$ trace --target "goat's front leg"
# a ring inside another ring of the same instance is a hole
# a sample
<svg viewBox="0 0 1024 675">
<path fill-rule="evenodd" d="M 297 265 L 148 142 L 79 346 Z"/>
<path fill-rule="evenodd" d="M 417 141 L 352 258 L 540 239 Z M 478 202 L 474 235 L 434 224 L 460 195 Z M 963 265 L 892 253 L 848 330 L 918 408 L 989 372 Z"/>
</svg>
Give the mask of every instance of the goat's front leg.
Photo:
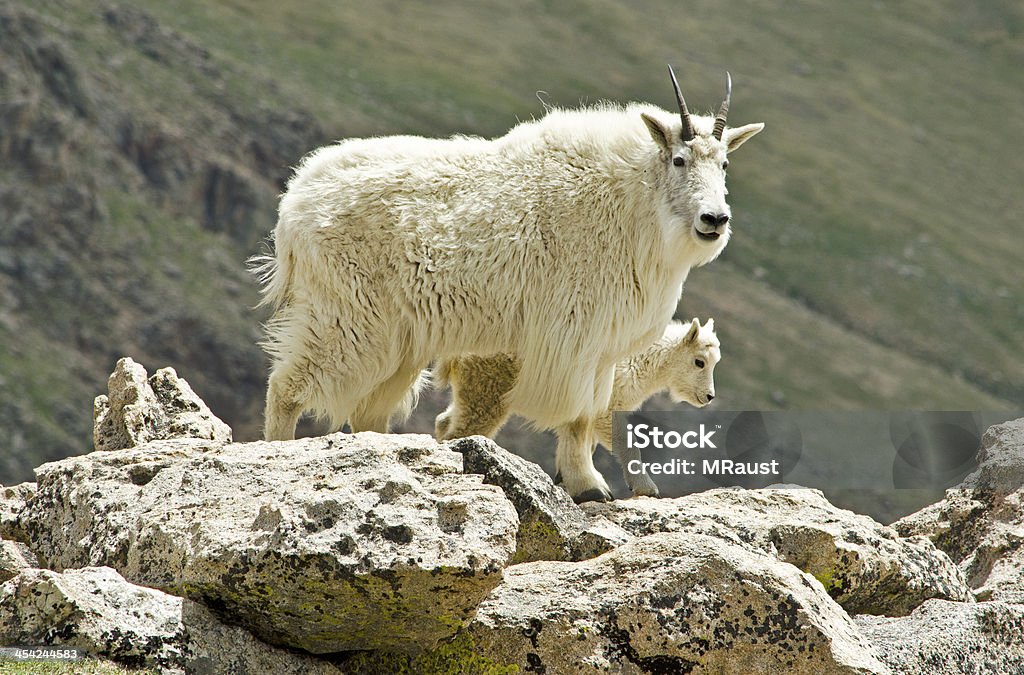
<svg viewBox="0 0 1024 675">
<path fill-rule="evenodd" d="M 609 450 L 616 458 L 622 470 L 624 478 L 634 496 L 659 496 L 658 487 L 646 473 L 638 472 L 634 473 L 629 470 L 630 464 L 634 459 L 637 463 L 633 468 L 639 468 L 641 461 L 640 449 L 628 447 L 624 441 L 619 447 L 615 449 L 613 433 L 613 413 L 609 411 L 597 417 L 594 425 L 597 442 Z"/>
<path fill-rule="evenodd" d="M 561 484 L 577 503 L 588 501 L 609 501 L 613 499 L 609 486 L 593 464 L 593 451 L 595 440 L 592 421 L 587 418 L 579 418 L 573 422 L 557 429 L 558 444 L 556 454 L 556 469 L 561 479 Z"/>
</svg>

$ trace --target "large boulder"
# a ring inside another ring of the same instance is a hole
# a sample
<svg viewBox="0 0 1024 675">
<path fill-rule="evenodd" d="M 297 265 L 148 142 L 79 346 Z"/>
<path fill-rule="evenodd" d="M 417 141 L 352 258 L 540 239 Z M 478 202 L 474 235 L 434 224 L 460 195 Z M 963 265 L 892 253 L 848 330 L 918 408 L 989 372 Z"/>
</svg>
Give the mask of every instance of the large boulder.
<svg viewBox="0 0 1024 675">
<path fill-rule="evenodd" d="M 573 673 L 814 673 L 885 673 L 890 671 L 876 659 L 850 619 L 811 577 L 758 551 L 714 537 L 695 534 L 672 533 L 639 538 L 597 558 L 580 562 L 538 562 L 519 564 L 506 570 L 504 582 L 482 603 L 465 634 L 475 653 L 495 664 L 516 665 L 524 672 Z"/>
<path fill-rule="evenodd" d="M 895 672 L 904 675 L 988 675 L 1024 673 L 1024 605 L 998 602 L 957 603 L 935 599 L 924 603 L 908 616 L 896 618 L 860 616 L 854 619 L 864 637 L 873 645 L 874 654 Z"/>
<path fill-rule="evenodd" d="M 106 564 L 133 581 L 199 600 L 271 643 L 319 653 L 364 649 L 422 650 L 455 633 L 501 579 L 502 570 L 514 556 L 518 517 L 501 490 L 462 472 L 462 457 L 425 436 L 364 433 L 278 443 L 222 444 L 197 440 L 158 441 L 126 450 L 98 452 L 45 465 L 37 469 L 38 491 L 21 518 L 38 554 L 55 570 Z"/>
<path fill-rule="evenodd" d="M 274 673 L 278 674 L 341 673 L 338 668 L 326 662 L 266 645 L 241 628 L 224 625 L 205 607 L 189 600 L 131 584 L 109 567 L 72 569 L 62 573 L 36 569 L 26 571 L 0 586 L 0 644 L 40 645 L 63 649 L 78 649 L 93 657 L 109 659 L 128 667 L 155 668 L 161 672 L 216 673 Z"/>
<path fill-rule="evenodd" d="M 984 436 L 977 457 L 978 469 L 966 478 L 960 486 L 947 491 L 944 499 L 894 523 L 894 528 L 905 536 L 922 535 L 929 538 L 959 565 L 978 599 L 1024 603 L 1024 418 L 990 427 Z"/>
<path fill-rule="evenodd" d="M 960 571 L 948 556 L 923 537 L 907 539 L 870 518 L 834 506 L 817 490 L 798 488 L 752 490 L 740 489 L 718 489 L 674 499 L 641 498 L 602 504 L 586 504 L 586 512 L 605 517 L 636 536 L 659 532 L 704 533 L 761 550 L 808 573 L 818 579 L 833 598 L 849 612 L 903 616 L 924 601 L 934 597 L 963 601 L 974 599 Z"/>
<path fill-rule="evenodd" d="M 447 446 L 463 455 L 464 473 L 482 474 L 485 483 L 499 486 L 516 509 L 520 520 L 515 563 L 542 560 L 581 560 L 597 556 L 627 541 L 630 537 L 626 532 L 602 518 L 591 518 L 581 510 L 564 489 L 557 486 L 540 466 L 511 453 L 481 435 L 447 442 Z"/>
<path fill-rule="evenodd" d="M 199 438 L 227 443 L 231 441 L 231 429 L 211 412 L 204 402 L 197 396 L 186 381 L 178 377 L 173 368 L 162 368 L 148 378 L 145 368 L 127 356 L 119 360 L 108 380 L 108 394 L 96 397 L 94 404 L 94 446 L 96 450 L 117 450 L 136 446 L 150 441 L 174 438 Z"/>
</svg>

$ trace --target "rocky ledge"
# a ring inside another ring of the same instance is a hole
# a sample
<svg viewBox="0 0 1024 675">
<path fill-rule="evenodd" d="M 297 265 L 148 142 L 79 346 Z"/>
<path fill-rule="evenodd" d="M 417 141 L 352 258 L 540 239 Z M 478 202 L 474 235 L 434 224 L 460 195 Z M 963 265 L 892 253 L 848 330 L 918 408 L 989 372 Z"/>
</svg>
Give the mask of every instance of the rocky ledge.
<svg viewBox="0 0 1024 675">
<path fill-rule="evenodd" d="M 0 645 L 46 645 L 77 649 L 124 666 L 171 672 L 476 673 L 1024 673 L 1024 419 L 990 428 L 979 454 L 980 469 L 944 499 L 888 527 L 830 504 L 819 491 L 805 489 L 717 490 L 675 499 L 637 499 L 578 507 L 540 468 L 479 437 L 442 444 L 420 435 L 339 434 L 289 442 L 231 443 L 230 431 L 171 369 L 148 377 L 140 365 L 122 359 L 96 405 L 95 452 L 40 466 L 34 482 L 0 489 Z"/>
</svg>

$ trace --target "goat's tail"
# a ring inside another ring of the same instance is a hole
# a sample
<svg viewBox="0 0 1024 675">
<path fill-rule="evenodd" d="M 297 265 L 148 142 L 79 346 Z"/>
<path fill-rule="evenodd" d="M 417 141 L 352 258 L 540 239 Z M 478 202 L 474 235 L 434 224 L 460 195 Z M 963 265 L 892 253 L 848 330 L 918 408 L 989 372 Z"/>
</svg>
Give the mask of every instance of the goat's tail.
<svg viewBox="0 0 1024 675">
<path fill-rule="evenodd" d="M 292 269 L 291 255 L 275 255 L 272 250 L 262 254 L 254 255 L 247 260 L 247 268 L 257 279 L 261 287 L 262 297 L 256 308 L 269 306 L 275 311 L 285 304 L 291 283 Z"/>
</svg>

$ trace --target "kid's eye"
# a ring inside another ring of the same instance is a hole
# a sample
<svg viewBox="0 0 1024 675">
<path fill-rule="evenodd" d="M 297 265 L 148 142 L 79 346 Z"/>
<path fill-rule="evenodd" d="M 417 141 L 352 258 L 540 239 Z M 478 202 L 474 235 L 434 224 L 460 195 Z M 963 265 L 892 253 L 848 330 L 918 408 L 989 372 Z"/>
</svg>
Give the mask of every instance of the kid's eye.
<svg viewBox="0 0 1024 675">
<path fill-rule="evenodd" d="M 678 167 L 679 166 L 684 166 L 685 164 L 685 160 L 682 156 L 677 156 L 673 158 L 673 164 Z"/>
<path fill-rule="evenodd" d="M 699 368 L 704 368 L 705 366 L 705 362 L 701 359 L 697 358 L 699 359 L 695 359 L 694 364 Z"/>
</svg>

